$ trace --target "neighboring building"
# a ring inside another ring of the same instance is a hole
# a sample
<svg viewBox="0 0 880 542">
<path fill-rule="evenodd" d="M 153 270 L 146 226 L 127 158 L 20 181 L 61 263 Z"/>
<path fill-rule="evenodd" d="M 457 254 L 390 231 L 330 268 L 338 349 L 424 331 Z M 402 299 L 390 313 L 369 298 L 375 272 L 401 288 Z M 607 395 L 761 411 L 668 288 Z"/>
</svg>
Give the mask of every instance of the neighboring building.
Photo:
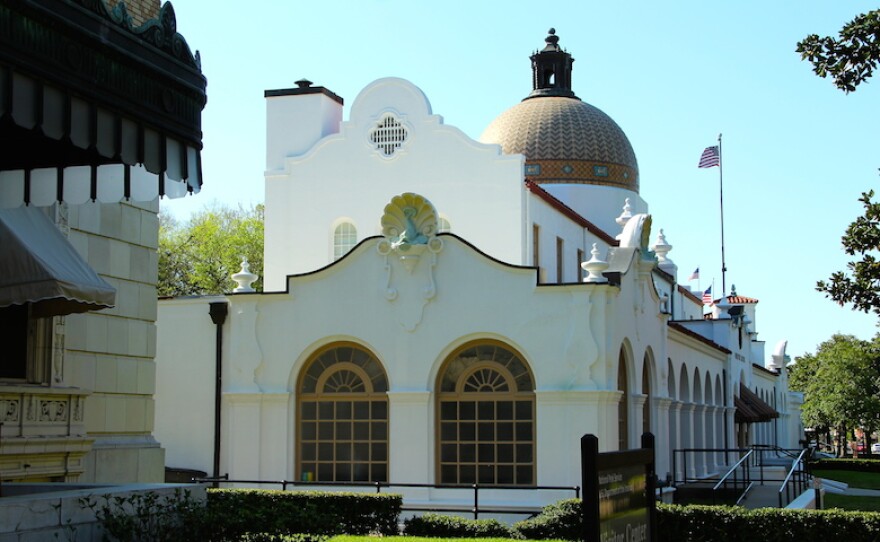
<svg viewBox="0 0 880 542">
<path fill-rule="evenodd" d="M 156 433 L 167 448 L 167 465 L 251 480 L 379 481 L 456 484 L 573 485 L 580 479 L 579 438 L 586 433 L 597 434 L 603 451 L 634 447 L 645 430 L 656 434 L 659 475 L 672 474 L 671 449 L 730 446 L 757 442 L 796 446 L 800 437 L 797 406 L 786 388 L 784 342 L 766 370 L 763 341 L 756 340 L 754 300 L 734 295 L 716 301 L 707 317 L 701 300 L 679 284 L 663 231 L 651 238 L 651 218 L 640 195 L 638 164 L 626 135 L 608 115 L 576 98 L 570 86 L 572 61 L 551 30 L 545 49 L 532 56 L 533 92 L 489 125 L 479 143 L 441 121 L 420 89 L 404 79 L 386 78 L 371 83 L 355 98 L 348 121 L 342 121 L 342 98 L 302 80 L 296 88 L 267 91 L 265 292 L 160 301 Z M 722 455 L 706 453 L 689 464 L 690 476 L 719 470 Z M 534 503 L 560 496 L 522 492 L 502 498 Z M 407 497 L 431 501 L 443 495 L 418 491 Z M 217 391 L 194 383 L 223 382 Z"/>
<path fill-rule="evenodd" d="M 4 481 L 34 481 L 143 482 L 164 480 L 164 451 L 153 436 L 155 373 L 156 298 L 159 195 L 175 197 L 200 190 L 201 112 L 205 104 L 205 81 L 198 62 L 177 30 L 173 8 L 156 0 L 136 0 L 130 3 L 77 0 L 38 0 L 27 2 L 0 1 L 0 240 L 0 318 L 6 350 L 0 368 L 0 479 Z"/>
</svg>

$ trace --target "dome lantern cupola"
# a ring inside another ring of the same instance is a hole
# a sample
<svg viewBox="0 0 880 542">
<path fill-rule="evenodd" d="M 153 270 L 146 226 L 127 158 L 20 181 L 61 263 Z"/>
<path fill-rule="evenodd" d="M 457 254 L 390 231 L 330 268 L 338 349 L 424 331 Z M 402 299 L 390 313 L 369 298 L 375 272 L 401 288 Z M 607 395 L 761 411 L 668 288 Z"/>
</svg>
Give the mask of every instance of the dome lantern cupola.
<svg viewBox="0 0 880 542">
<path fill-rule="evenodd" d="M 533 76 L 533 90 L 526 99 L 542 96 L 555 96 L 577 98 L 572 90 L 571 74 L 574 60 L 571 55 L 558 46 L 559 37 L 555 35 L 555 29 L 550 27 L 548 36 L 545 38 L 546 46 L 540 51 L 535 52 L 531 57 Z"/>
</svg>

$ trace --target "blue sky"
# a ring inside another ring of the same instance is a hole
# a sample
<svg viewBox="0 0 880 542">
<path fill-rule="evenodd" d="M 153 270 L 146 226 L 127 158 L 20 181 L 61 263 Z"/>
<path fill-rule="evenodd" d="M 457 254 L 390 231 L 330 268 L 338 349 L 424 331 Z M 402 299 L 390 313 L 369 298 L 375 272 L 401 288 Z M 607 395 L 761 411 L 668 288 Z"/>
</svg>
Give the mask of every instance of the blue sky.
<svg viewBox="0 0 880 542">
<path fill-rule="evenodd" d="M 266 89 L 289 88 L 303 76 L 345 98 L 347 111 L 360 89 L 381 76 L 408 78 L 425 92 L 437 114 L 475 139 L 498 114 L 521 100 L 531 90 L 529 54 L 542 46 L 548 28 L 555 27 L 562 46 L 574 55 L 573 88 L 580 98 L 610 114 L 628 135 L 639 161 L 642 195 L 649 203 L 655 228 L 664 228 L 682 282 L 699 265 L 702 279 L 692 286 L 721 288 L 717 169 L 696 169 L 699 154 L 723 132 L 726 261 L 728 289 L 734 283 L 739 294 L 759 298 L 757 327 L 769 355 L 777 341 L 788 338 L 791 357 L 810 351 L 837 331 L 869 339 L 876 331 L 877 318 L 836 306 L 814 290 L 815 282 L 846 266 L 839 240 L 846 227 L 862 210 L 857 197 L 878 184 L 880 78 L 847 95 L 813 73 L 794 51 L 797 42 L 809 33 L 834 34 L 857 14 L 878 7 L 867 1 L 613 2 L 458 1 L 370 0 L 323 2 L 253 0 L 245 4 L 205 0 L 176 0 L 177 27 L 193 50 L 200 50 L 209 101 L 203 114 L 205 186 L 199 196 L 163 203 L 163 210 L 181 219 L 213 202 L 248 205 L 263 202 Z"/>
</svg>

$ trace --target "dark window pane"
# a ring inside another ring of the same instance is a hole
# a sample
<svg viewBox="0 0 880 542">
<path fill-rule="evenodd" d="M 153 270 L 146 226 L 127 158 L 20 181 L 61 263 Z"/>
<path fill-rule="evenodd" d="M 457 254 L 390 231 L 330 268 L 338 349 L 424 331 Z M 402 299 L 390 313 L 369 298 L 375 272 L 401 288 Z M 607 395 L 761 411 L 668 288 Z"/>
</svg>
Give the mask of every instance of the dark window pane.
<svg viewBox="0 0 880 542">
<path fill-rule="evenodd" d="M 352 361 L 353 352 L 352 348 L 348 347 L 340 347 L 335 349 L 336 351 L 336 359 L 339 361 Z"/>
<path fill-rule="evenodd" d="M 322 463 L 318 465 L 318 471 L 316 481 L 333 481 L 333 463 Z"/>
<path fill-rule="evenodd" d="M 337 443 L 335 446 L 335 461 L 349 461 L 351 458 L 351 444 L 347 443 Z"/>
<path fill-rule="evenodd" d="M 494 428 L 494 423 L 478 423 L 478 441 L 495 441 Z"/>
<path fill-rule="evenodd" d="M 441 462 L 457 462 L 458 458 L 457 453 L 457 446 L 454 444 L 442 444 L 441 447 Z"/>
<path fill-rule="evenodd" d="M 497 420 L 513 420 L 513 403 L 510 401 L 502 401 L 497 403 Z"/>
<path fill-rule="evenodd" d="M 334 403 L 325 401 L 318 403 L 318 415 L 319 419 L 324 420 L 329 420 L 334 418 Z"/>
<path fill-rule="evenodd" d="M 497 459 L 499 463 L 512 463 L 514 460 L 514 449 L 512 444 L 497 444 Z"/>
<path fill-rule="evenodd" d="M 321 461 L 333 461 L 333 443 L 318 443 L 318 459 Z"/>
<path fill-rule="evenodd" d="M 371 464 L 371 481 L 387 481 L 388 477 L 387 472 L 387 465 L 383 463 L 379 464 Z"/>
<path fill-rule="evenodd" d="M 347 421 L 342 422 L 336 422 L 336 440 L 351 440 L 351 423 Z"/>
<path fill-rule="evenodd" d="M 460 423 L 459 426 L 459 441 L 472 441 L 476 440 L 476 423 Z"/>
<path fill-rule="evenodd" d="M 315 476 L 316 465 L 313 463 L 303 463 L 301 467 L 300 479 L 304 481 L 308 480 L 309 476 L 313 481 Z"/>
<path fill-rule="evenodd" d="M 478 461 L 482 463 L 495 462 L 495 444 L 479 444 L 478 447 Z"/>
<path fill-rule="evenodd" d="M 523 423 L 516 423 L 516 439 L 519 441 L 527 441 L 532 440 L 532 423 L 528 422 Z"/>
<path fill-rule="evenodd" d="M 377 420 L 387 420 L 387 403 L 384 401 L 374 401 L 372 404 L 372 419 Z"/>
<path fill-rule="evenodd" d="M 440 412 L 441 420 L 457 420 L 457 403 L 451 401 L 441 402 L 440 408 Z"/>
<path fill-rule="evenodd" d="M 316 416 L 316 404 L 312 402 L 303 402 L 301 406 L 301 420 L 314 420 Z"/>
<path fill-rule="evenodd" d="M 514 476 L 514 469 L 512 466 L 504 465 L 499 465 L 496 470 L 497 470 L 497 484 L 511 485 L 515 483 Z"/>
<path fill-rule="evenodd" d="M 316 461 L 316 444 L 303 444 L 301 447 L 301 451 L 302 455 L 301 459 L 304 461 Z"/>
<path fill-rule="evenodd" d="M 516 401 L 516 419 L 521 421 L 526 420 L 532 420 L 532 402 L 528 401 Z"/>
<path fill-rule="evenodd" d="M 387 461 L 387 445 L 384 443 L 375 443 L 371 445 L 372 450 L 371 457 L 371 461 L 379 461 L 383 462 Z"/>
<path fill-rule="evenodd" d="M 475 420 L 475 402 L 461 402 L 459 405 L 459 419 L 464 420 Z"/>
<path fill-rule="evenodd" d="M 337 463 L 335 466 L 335 481 L 351 481 L 351 465 L 348 463 Z"/>
<path fill-rule="evenodd" d="M 364 462 L 369 461 L 369 445 L 365 443 L 356 443 L 353 445 L 354 455 L 354 461 L 362 461 Z"/>
<path fill-rule="evenodd" d="M 497 423 L 497 440 L 500 442 L 506 442 L 513 441 L 514 432 L 513 428 L 514 424 L 510 422 Z"/>
<path fill-rule="evenodd" d="M 533 470 L 531 466 L 520 466 L 516 468 L 516 483 L 520 485 L 529 485 L 533 484 Z"/>
<path fill-rule="evenodd" d="M 369 419 L 369 402 L 363 401 L 358 401 L 353 403 L 354 411 L 354 419 Z"/>
<path fill-rule="evenodd" d="M 470 484 L 475 482 L 476 468 L 472 465 L 463 465 L 459 467 L 459 483 L 466 484 Z"/>
<path fill-rule="evenodd" d="M 476 461 L 476 445 L 472 444 L 462 444 L 459 448 L 460 455 L 459 460 L 461 462 L 467 462 L 467 463 Z"/>
<path fill-rule="evenodd" d="M 369 463 L 355 463 L 353 466 L 353 480 L 359 482 L 364 482 L 369 481 Z"/>
<path fill-rule="evenodd" d="M 441 466 L 440 473 L 441 478 L 440 483 L 443 484 L 454 484 L 458 482 L 457 477 L 457 467 L 453 465 L 445 465 Z"/>
<path fill-rule="evenodd" d="M 531 463 L 533 460 L 533 449 L 532 445 L 528 444 L 517 444 L 516 447 L 516 463 Z"/>
<path fill-rule="evenodd" d="M 371 436 L 373 440 L 385 440 L 387 437 L 387 423 L 383 421 L 381 422 L 372 422 L 371 426 L 372 428 L 372 432 Z"/>
<path fill-rule="evenodd" d="M 334 433 L 334 424 L 331 422 L 319 422 L 319 439 L 324 440 L 332 440 Z"/>
<path fill-rule="evenodd" d="M 302 424 L 301 429 L 301 440 L 315 440 L 317 435 L 317 430 L 315 422 L 307 422 Z"/>
<path fill-rule="evenodd" d="M 450 423 L 441 423 L 441 440 L 444 441 L 457 440 L 457 427 L 455 423 Z"/>
<path fill-rule="evenodd" d="M 495 420 L 495 403 L 488 401 L 481 401 L 478 405 L 478 420 Z"/>
<path fill-rule="evenodd" d="M 369 422 L 354 422 L 354 440 L 369 440 Z"/>
<path fill-rule="evenodd" d="M 487 484 L 491 484 L 495 482 L 495 478 L 494 467 L 490 465 L 480 465 L 479 468 L 479 483 Z"/>
<path fill-rule="evenodd" d="M 351 419 L 352 415 L 352 406 L 351 402 L 345 401 L 341 402 L 336 402 L 336 420 L 347 420 Z"/>
</svg>

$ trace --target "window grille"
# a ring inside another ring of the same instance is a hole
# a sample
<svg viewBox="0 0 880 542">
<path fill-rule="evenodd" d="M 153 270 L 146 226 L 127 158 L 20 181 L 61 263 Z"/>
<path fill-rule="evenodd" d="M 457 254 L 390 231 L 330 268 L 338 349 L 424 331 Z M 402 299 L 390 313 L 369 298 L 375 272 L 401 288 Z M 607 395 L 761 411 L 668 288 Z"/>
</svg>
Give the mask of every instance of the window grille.
<svg viewBox="0 0 880 542">
<path fill-rule="evenodd" d="M 386 115 L 379 121 L 377 125 L 370 133 L 370 139 L 376 149 L 380 151 L 384 156 L 389 157 L 408 139 L 408 130 L 393 115 Z"/>
</svg>

